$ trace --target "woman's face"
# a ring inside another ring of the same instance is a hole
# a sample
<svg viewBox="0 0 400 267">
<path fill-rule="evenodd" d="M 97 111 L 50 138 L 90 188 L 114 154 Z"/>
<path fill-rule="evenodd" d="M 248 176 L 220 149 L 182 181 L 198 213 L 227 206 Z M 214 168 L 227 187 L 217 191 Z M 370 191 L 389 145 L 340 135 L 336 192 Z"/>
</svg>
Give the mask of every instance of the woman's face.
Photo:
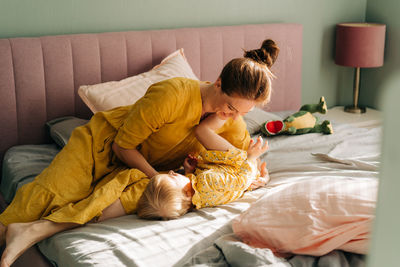
<svg viewBox="0 0 400 267">
<path fill-rule="evenodd" d="M 255 105 L 255 101 L 242 98 L 229 96 L 222 92 L 221 92 L 220 96 L 218 100 L 215 108 L 217 116 L 221 119 L 224 120 L 231 118 L 236 119 L 239 115 L 243 116 L 251 110 L 252 110 Z"/>
<path fill-rule="evenodd" d="M 214 101 L 214 111 L 220 119 L 225 120 L 231 118 L 236 119 L 240 115 L 244 115 L 254 108 L 256 101 L 243 98 L 236 96 L 229 96 L 223 92 L 222 93 L 221 87 L 221 83 L 220 78 L 214 83 L 216 93 Z"/>
</svg>

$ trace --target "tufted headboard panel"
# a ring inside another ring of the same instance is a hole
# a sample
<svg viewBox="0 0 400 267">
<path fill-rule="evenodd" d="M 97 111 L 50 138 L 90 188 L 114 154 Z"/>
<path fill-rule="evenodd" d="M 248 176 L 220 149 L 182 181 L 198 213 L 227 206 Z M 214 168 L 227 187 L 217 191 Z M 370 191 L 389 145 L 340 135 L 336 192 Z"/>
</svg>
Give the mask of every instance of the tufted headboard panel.
<svg viewBox="0 0 400 267">
<path fill-rule="evenodd" d="M 242 49 L 257 49 L 265 38 L 274 39 L 282 50 L 277 61 L 272 70 L 277 77 L 274 81 L 272 101 L 266 109 L 272 111 L 296 109 L 300 106 L 301 96 L 302 25 L 296 24 L 261 24 L 251 25 L 142 31 L 115 32 L 95 34 L 81 34 L 22 38 L 0 39 L 0 160 L 2 160 L 5 151 L 12 146 L 20 144 L 36 144 L 50 142 L 44 125 L 47 121 L 61 116 L 72 115 L 83 118 L 89 118 L 92 114 L 79 98 L 77 91 L 80 85 L 94 84 L 114 80 L 119 80 L 149 70 L 166 56 L 179 48 L 184 48 L 185 54 L 196 75 L 202 80 L 214 81 L 218 76 L 224 64 L 233 58 L 242 56 Z"/>
</svg>

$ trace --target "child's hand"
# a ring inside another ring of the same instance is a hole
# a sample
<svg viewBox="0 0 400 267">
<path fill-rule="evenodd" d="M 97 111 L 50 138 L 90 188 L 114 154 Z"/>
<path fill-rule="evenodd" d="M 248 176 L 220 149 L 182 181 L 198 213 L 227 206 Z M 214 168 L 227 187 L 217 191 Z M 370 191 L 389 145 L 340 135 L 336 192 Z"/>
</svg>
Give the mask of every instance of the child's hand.
<svg viewBox="0 0 400 267">
<path fill-rule="evenodd" d="M 190 154 L 189 154 L 184 161 L 183 165 L 185 173 L 185 174 L 192 173 L 193 173 L 195 169 L 197 166 L 197 158 Z"/>
<path fill-rule="evenodd" d="M 263 140 L 261 136 L 260 135 L 257 139 L 257 140 L 254 144 L 254 140 L 251 139 L 250 142 L 249 147 L 247 151 L 247 155 L 249 160 L 255 160 L 262 154 L 267 151 L 268 147 L 268 144 L 266 140 L 264 144 L 263 145 Z"/>
</svg>

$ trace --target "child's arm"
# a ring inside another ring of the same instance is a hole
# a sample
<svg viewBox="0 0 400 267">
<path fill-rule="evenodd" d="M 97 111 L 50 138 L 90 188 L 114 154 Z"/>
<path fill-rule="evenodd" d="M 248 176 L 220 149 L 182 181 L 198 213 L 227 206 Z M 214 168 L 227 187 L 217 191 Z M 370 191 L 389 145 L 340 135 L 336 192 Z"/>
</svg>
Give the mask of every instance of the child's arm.
<svg viewBox="0 0 400 267">
<path fill-rule="evenodd" d="M 186 159 L 185 159 L 183 164 L 185 175 L 191 174 L 194 173 L 195 169 L 197 166 L 197 158 L 190 154 L 189 154 Z"/>
<path fill-rule="evenodd" d="M 250 161 L 256 161 L 258 158 L 260 156 L 267 151 L 268 147 L 268 142 L 266 141 L 263 145 L 263 140 L 261 136 L 260 135 L 257 139 L 256 144 L 251 138 L 250 143 L 247 152 L 247 159 Z"/>
<path fill-rule="evenodd" d="M 124 209 L 120 200 L 121 199 L 117 199 L 117 200 L 103 210 L 101 216 L 97 218 L 96 222 L 100 222 L 105 220 L 122 216 L 126 215 L 126 213 Z"/>
<path fill-rule="evenodd" d="M 214 132 L 224 125 L 225 121 L 218 118 L 217 114 L 212 114 L 206 118 L 196 127 L 195 132 L 196 137 L 203 146 L 208 150 L 229 151 L 227 150 L 231 149 L 235 147 L 228 142 L 228 141 L 219 135 Z"/>
<path fill-rule="evenodd" d="M 259 156 L 261 156 L 268 148 L 268 144 L 266 141 L 263 145 L 263 141 L 260 135 L 257 139 L 256 143 L 252 140 L 251 139 L 250 144 L 248 150 L 247 149 L 248 160 L 253 162 L 257 161 L 258 168 L 260 172 L 260 176 L 255 179 L 251 184 L 249 187 L 249 189 L 253 190 L 257 188 L 261 187 L 265 185 L 269 182 L 270 178 L 268 172 L 266 168 L 266 163 L 259 160 Z"/>
</svg>

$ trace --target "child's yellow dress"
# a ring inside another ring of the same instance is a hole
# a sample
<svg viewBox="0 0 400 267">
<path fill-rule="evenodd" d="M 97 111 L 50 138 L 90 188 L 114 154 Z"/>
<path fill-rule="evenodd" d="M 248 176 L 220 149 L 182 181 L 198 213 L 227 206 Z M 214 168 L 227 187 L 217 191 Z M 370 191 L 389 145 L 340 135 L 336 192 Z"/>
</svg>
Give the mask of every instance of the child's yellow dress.
<svg viewBox="0 0 400 267">
<path fill-rule="evenodd" d="M 195 192 L 191 201 L 198 209 L 206 207 L 211 207 L 231 202 L 241 197 L 255 179 L 259 178 L 259 173 L 256 162 L 247 161 L 247 152 L 236 148 L 226 152 L 222 151 L 203 151 L 198 158 L 198 164 L 194 173 L 189 175 Z"/>
<path fill-rule="evenodd" d="M 25 185 L 18 190 L 14 199 L 8 207 L 0 216 L 0 222 L 5 225 L 16 222 L 26 222 L 41 219 L 46 219 L 56 222 L 70 222 L 83 224 L 100 215 L 101 211 L 119 198 L 126 212 L 131 213 L 135 211 L 137 203 L 148 182 L 148 178 L 139 169 L 130 169 L 120 162 L 112 151 L 111 146 L 113 142 L 126 149 L 132 149 L 137 148 L 154 168 L 158 171 L 176 169 L 181 165 L 186 155 L 203 149 L 195 137 L 193 129 L 200 121 L 202 110 L 202 102 L 199 81 L 182 78 L 175 78 L 152 85 L 144 96 L 131 106 L 121 107 L 109 111 L 96 113 L 88 124 L 75 129 L 68 143 L 45 170 L 35 178 L 33 182 Z M 217 132 L 237 147 L 246 149 L 250 140 L 244 122 L 242 118 L 235 120 L 230 120 Z"/>
</svg>

